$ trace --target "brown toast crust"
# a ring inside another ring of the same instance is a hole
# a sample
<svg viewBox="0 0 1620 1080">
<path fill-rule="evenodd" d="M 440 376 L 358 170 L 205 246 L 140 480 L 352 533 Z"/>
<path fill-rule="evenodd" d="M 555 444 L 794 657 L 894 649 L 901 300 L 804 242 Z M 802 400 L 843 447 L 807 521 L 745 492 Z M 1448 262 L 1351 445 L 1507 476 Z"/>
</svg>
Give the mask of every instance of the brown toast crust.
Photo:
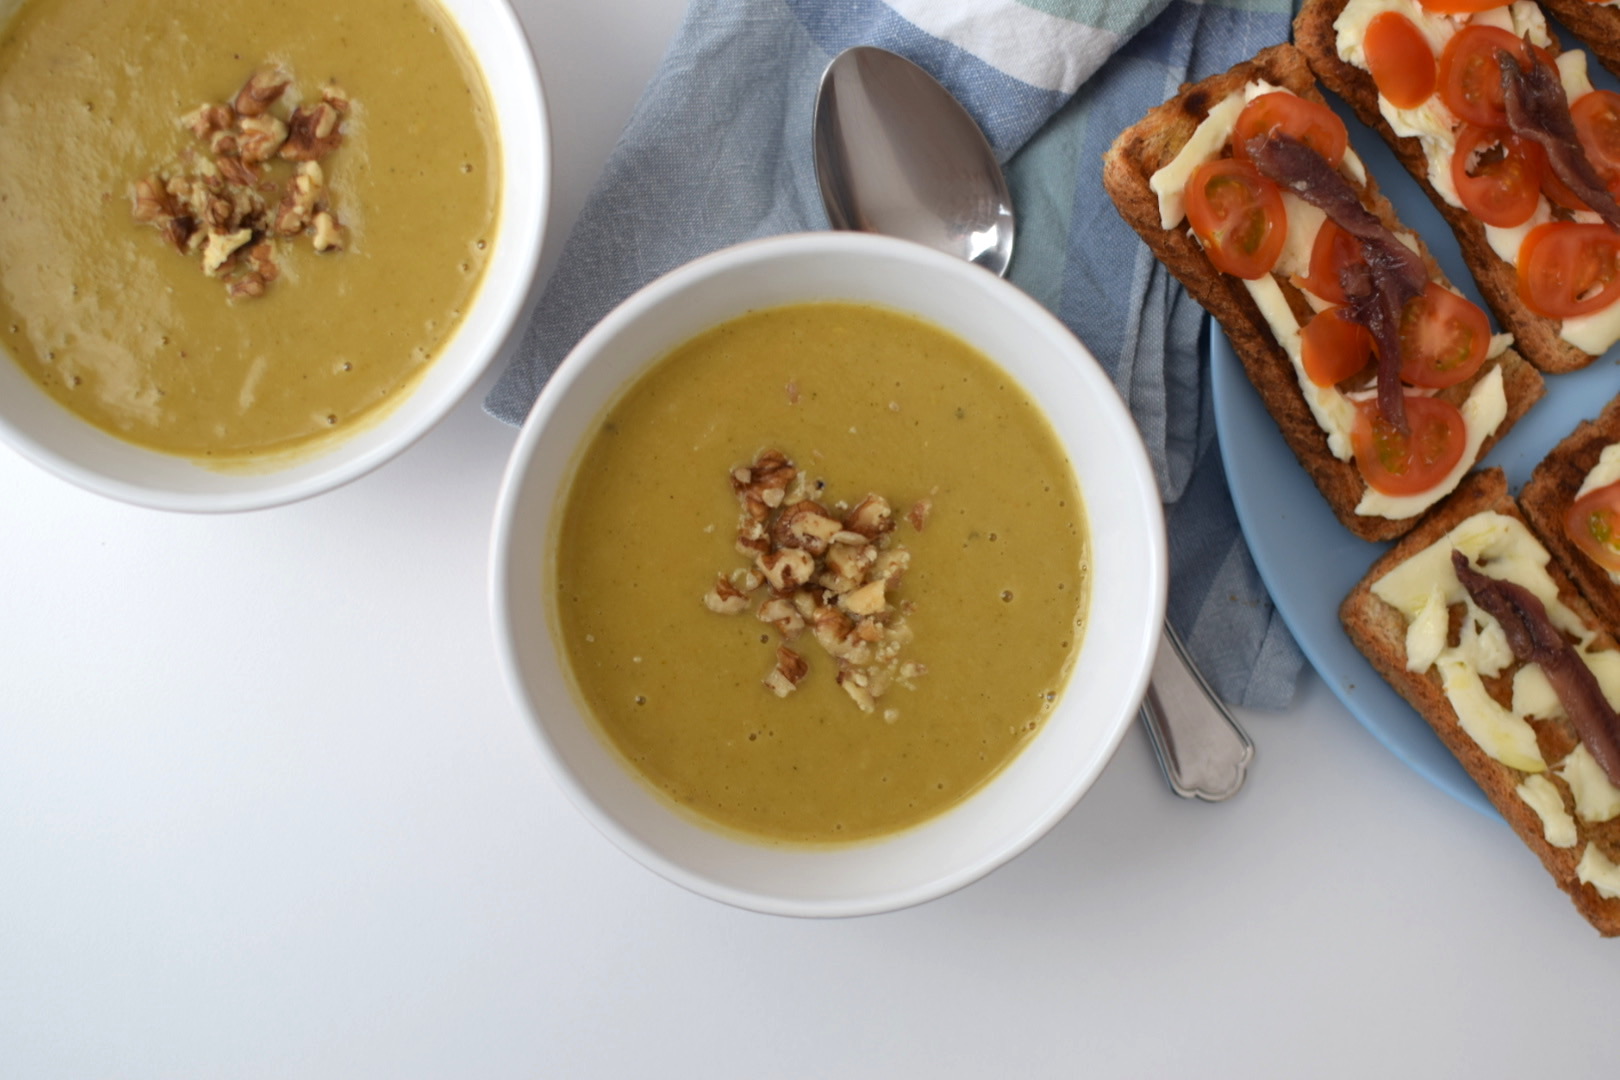
<svg viewBox="0 0 1620 1080">
<path fill-rule="evenodd" d="M 1538 0 L 1539 4 L 1580 39 L 1582 43 L 1610 71 L 1620 76 L 1620 9 L 1584 0 Z"/>
<path fill-rule="evenodd" d="M 1323 84 L 1350 105 L 1359 119 L 1382 137 L 1454 231 L 1463 258 L 1484 297 L 1505 330 L 1514 334 L 1516 348 L 1536 367 L 1547 373 L 1569 372 L 1586 366 L 1596 358 L 1560 338 L 1560 322 L 1531 312 L 1519 298 L 1516 269 L 1490 249 L 1483 223 L 1466 211 L 1448 204 L 1427 181 L 1427 161 L 1418 139 L 1397 137 L 1379 111 L 1377 89 L 1369 73 L 1338 58 L 1334 23 L 1348 0 L 1306 0 L 1294 23 L 1294 40 Z"/>
<path fill-rule="evenodd" d="M 1607 445 L 1620 442 L 1620 397 L 1615 398 L 1594 421 L 1584 421 L 1541 462 L 1519 495 L 1519 505 L 1547 548 L 1554 554 L 1603 623 L 1610 628 L 1620 628 L 1620 588 L 1610 578 L 1607 571 L 1584 554 L 1567 536 L 1563 522 L 1581 484 Z"/>
<path fill-rule="evenodd" d="M 1349 636 L 1378 672 L 1422 715 L 1522 840 L 1536 855 L 1581 913 L 1605 936 L 1620 936 L 1620 899 L 1606 899 L 1576 877 L 1575 868 L 1589 840 L 1612 859 L 1620 859 L 1620 818 L 1595 824 L 1576 818 L 1577 840 L 1573 848 L 1556 848 L 1545 840 L 1541 819 L 1514 791 L 1527 774 L 1504 765 L 1485 753 L 1460 726 L 1434 668 L 1418 674 L 1406 670 L 1406 619 L 1372 593 L 1372 585 L 1396 565 L 1434 542 L 1462 520 L 1488 509 L 1525 521 L 1508 492 L 1505 477 L 1498 468 L 1473 474 L 1399 543 L 1377 561 L 1340 607 L 1340 618 Z M 1555 766 L 1579 741 L 1568 719 L 1543 720 L 1531 719 L 1544 759 Z M 1561 599 L 1591 628 L 1601 625 L 1554 558 L 1548 567 Z M 1543 774 L 1552 782 L 1573 816 L 1573 797 L 1563 779 L 1550 770 Z M 1493 694 L 1506 705 L 1510 678 L 1488 680 Z M 1606 629 L 1599 634 L 1599 648 L 1618 647 Z"/>
<path fill-rule="evenodd" d="M 1367 487 L 1354 463 L 1337 460 L 1328 450 L 1325 436 L 1300 391 L 1293 364 L 1241 281 L 1217 270 L 1185 226 L 1162 230 L 1158 199 L 1148 184 L 1152 174 L 1172 159 L 1215 104 L 1257 77 L 1319 103 L 1322 99 L 1302 54 L 1289 44 L 1269 48 L 1227 72 L 1183 88 L 1175 98 L 1149 111 L 1143 120 L 1122 132 L 1104 158 L 1104 184 L 1124 219 L 1138 232 L 1153 252 L 1219 322 L 1283 436 L 1340 521 L 1348 530 L 1367 540 L 1388 540 L 1404 534 L 1422 515 L 1400 519 L 1360 516 L 1354 511 Z M 1501 425 L 1480 449 L 1481 458 L 1545 391 L 1540 375 L 1511 348 L 1499 357 L 1509 411 Z M 1362 200 L 1389 228 L 1401 229 L 1392 208 L 1369 177 Z M 1479 376 L 1440 393 L 1456 405 L 1465 399 Z M 1419 240 L 1420 253 L 1432 278 L 1444 282 L 1445 277 Z M 1300 295 L 1284 282 L 1284 292 Z"/>
</svg>

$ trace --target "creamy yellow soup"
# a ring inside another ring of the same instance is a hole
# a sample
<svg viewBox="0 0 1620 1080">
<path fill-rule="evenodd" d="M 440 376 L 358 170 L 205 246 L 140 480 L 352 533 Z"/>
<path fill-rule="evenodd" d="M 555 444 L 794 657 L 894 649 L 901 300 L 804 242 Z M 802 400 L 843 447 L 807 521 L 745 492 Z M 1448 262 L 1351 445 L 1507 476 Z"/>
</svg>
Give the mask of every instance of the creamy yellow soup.
<svg viewBox="0 0 1620 1080">
<path fill-rule="evenodd" d="M 977 790 L 1032 740 L 1063 686 L 1080 644 L 1088 585 L 1086 523 L 1072 468 L 1037 404 L 998 367 L 954 336 L 899 313 L 848 304 L 809 304 L 759 311 L 706 332 L 657 363 L 608 410 L 577 464 L 551 554 L 554 618 L 577 691 L 604 735 L 636 772 L 675 804 L 726 830 L 774 842 L 843 842 L 888 834 L 935 816 Z M 728 477 L 766 447 L 781 449 L 819 490 L 816 499 L 835 512 L 877 492 L 892 502 L 898 522 L 890 538 L 910 552 L 910 565 L 891 599 L 907 611 L 905 657 L 927 669 L 862 711 L 835 679 L 839 665 L 802 637 L 790 643 L 809 663 L 809 674 L 783 698 L 763 685 L 782 637 L 751 613 L 716 615 L 702 601 L 719 572 L 749 565 L 734 547 L 740 510 Z M 923 501 L 930 507 L 920 532 L 906 516 Z"/>
<path fill-rule="evenodd" d="M 490 254 L 499 196 L 499 161 L 490 104 L 478 70 L 449 17 L 429 0 L 161 0 L 26 0 L 15 6 L 0 0 L 0 61 L 0 346 L 56 400 L 95 426 L 147 447 L 200 459 L 241 460 L 311 444 L 363 423 L 402 398 L 443 346 L 472 299 Z M 257 66 L 278 64 L 294 77 L 280 114 L 332 81 L 352 100 L 339 149 L 322 161 L 344 233 L 343 250 L 317 254 L 308 242 L 277 244 L 281 276 L 260 298 L 232 299 L 221 283 L 131 215 L 136 182 L 175 163 L 196 141 L 179 119 L 203 103 L 229 101 Z"/>
</svg>

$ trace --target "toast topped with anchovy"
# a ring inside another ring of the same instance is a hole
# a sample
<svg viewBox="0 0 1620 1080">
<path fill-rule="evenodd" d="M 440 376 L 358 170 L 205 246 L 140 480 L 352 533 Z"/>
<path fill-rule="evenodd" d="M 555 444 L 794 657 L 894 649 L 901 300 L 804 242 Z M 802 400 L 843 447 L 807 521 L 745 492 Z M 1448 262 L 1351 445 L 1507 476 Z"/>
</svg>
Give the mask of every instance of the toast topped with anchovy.
<svg viewBox="0 0 1620 1080">
<path fill-rule="evenodd" d="M 1400 536 L 1449 491 L 1543 393 L 1542 380 L 1501 334 L 1493 336 L 1483 311 L 1453 291 L 1420 239 L 1402 226 L 1347 142 L 1343 123 L 1325 106 L 1301 52 L 1284 44 L 1183 90 L 1120 134 L 1104 159 L 1104 182 L 1120 213 L 1158 258 L 1217 319 L 1288 444 L 1341 522 L 1356 535 L 1375 541 Z"/>
<path fill-rule="evenodd" d="M 1341 620 L 1352 640 L 1384 678 L 1421 714 L 1581 912 L 1604 936 L 1620 936 L 1620 736 L 1610 701 L 1620 700 L 1620 650 L 1509 497 L 1502 472 L 1494 469 L 1477 473 L 1376 563 L 1340 607 Z"/>
<path fill-rule="evenodd" d="M 1545 373 L 1566 372 L 1587 366 L 1620 338 L 1620 160 L 1610 162 L 1598 152 L 1620 118 L 1620 97 L 1594 92 L 1587 75 L 1587 54 L 1581 49 L 1561 50 L 1539 7 L 1528 0 L 1463 15 L 1432 12 L 1414 0 L 1307 0 L 1295 20 L 1295 40 L 1323 85 L 1345 100 L 1361 121 L 1378 132 L 1449 224 L 1482 296 L 1527 359 Z M 1619 18 L 1612 9 L 1602 9 L 1605 22 Z M 1584 0 L 1574 0 L 1574 7 L 1598 11 Z"/>
</svg>

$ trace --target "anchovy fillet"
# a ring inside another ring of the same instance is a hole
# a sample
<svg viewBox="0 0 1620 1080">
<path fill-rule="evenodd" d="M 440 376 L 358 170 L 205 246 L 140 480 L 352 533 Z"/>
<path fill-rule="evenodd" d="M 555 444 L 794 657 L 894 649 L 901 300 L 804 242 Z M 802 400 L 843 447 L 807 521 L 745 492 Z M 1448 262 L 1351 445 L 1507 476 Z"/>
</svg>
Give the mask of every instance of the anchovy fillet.
<svg viewBox="0 0 1620 1080">
<path fill-rule="evenodd" d="M 1346 179 L 1314 149 L 1285 133 L 1275 132 L 1249 140 L 1245 147 L 1260 172 L 1303 200 L 1315 206 L 1357 240 L 1364 262 L 1343 267 L 1340 282 L 1347 295 L 1346 317 L 1367 327 L 1377 344 L 1379 356 L 1377 383 L 1379 413 L 1384 421 L 1403 433 L 1407 431 L 1403 391 L 1399 380 L 1400 358 L 1399 330 L 1402 312 L 1410 301 L 1423 294 L 1430 278 L 1420 257 L 1404 244 L 1368 209 Z"/>
<path fill-rule="evenodd" d="M 1511 133 L 1542 146 L 1554 174 L 1610 227 L 1620 230 L 1620 207 L 1590 162 L 1578 138 L 1563 85 L 1555 66 L 1525 40 L 1526 50 L 1531 59 L 1528 70 L 1522 68 L 1513 56 L 1503 49 L 1495 54 L 1502 74 L 1503 99 Z"/>
<path fill-rule="evenodd" d="M 1547 677 L 1580 738 L 1612 782 L 1620 786 L 1620 719 L 1608 702 L 1590 668 L 1552 622 L 1539 598 L 1517 583 L 1487 576 L 1474 569 L 1463 552 L 1453 549 L 1451 559 L 1458 578 L 1475 602 L 1500 624 L 1515 658 L 1538 665 Z"/>
</svg>

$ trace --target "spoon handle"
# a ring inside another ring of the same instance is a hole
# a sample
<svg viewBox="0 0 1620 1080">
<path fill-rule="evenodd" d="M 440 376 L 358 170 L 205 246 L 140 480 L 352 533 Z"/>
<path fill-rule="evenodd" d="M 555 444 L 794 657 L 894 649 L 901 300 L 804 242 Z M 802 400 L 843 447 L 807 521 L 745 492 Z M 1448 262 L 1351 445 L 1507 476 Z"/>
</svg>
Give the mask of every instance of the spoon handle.
<svg viewBox="0 0 1620 1080">
<path fill-rule="evenodd" d="M 1183 797 L 1218 802 L 1233 796 L 1242 786 L 1254 754 L 1253 743 L 1188 658 L 1180 639 L 1166 620 L 1149 687 L 1139 713 L 1172 791 Z"/>
</svg>

